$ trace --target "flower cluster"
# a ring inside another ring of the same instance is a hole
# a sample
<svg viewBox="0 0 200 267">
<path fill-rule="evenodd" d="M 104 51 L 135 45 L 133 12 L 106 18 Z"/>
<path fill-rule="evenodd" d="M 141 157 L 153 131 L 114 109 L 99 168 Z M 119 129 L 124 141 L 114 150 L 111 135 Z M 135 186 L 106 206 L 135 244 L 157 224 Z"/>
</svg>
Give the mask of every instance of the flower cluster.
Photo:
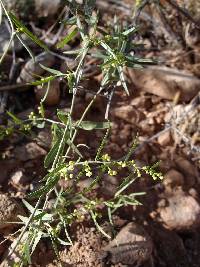
<svg viewBox="0 0 200 267">
<path fill-rule="evenodd" d="M 91 167 L 89 166 L 88 161 L 85 161 L 84 164 L 84 168 L 85 174 L 87 177 L 91 177 L 92 175 Z"/>
<path fill-rule="evenodd" d="M 36 117 L 37 118 L 34 112 L 31 112 L 28 117 L 30 120 L 35 121 L 36 121 Z"/>
<path fill-rule="evenodd" d="M 108 162 L 112 159 L 111 158 L 108 154 L 104 154 L 102 157 L 102 160 Z"/>
<path fill-rule="evenodd" d="M 127 162 L 123 161 L 119 161 L 118 164 L 120 166 L 123 168 L 127 167 Z"/>
<path fill-rule="evenodd" d="M 117 175 L 117 171 L 115 170 L 111 170 L 113 169 L 108 168 L 108 173 L 110 176 L 114 176 Z"/>
<path fill-rule="evenodd" d="M 74 169 L 75 162 L 73 161 L 69 161 L 67 169 L 70 171 L 73 171 Z"/>
</svg>

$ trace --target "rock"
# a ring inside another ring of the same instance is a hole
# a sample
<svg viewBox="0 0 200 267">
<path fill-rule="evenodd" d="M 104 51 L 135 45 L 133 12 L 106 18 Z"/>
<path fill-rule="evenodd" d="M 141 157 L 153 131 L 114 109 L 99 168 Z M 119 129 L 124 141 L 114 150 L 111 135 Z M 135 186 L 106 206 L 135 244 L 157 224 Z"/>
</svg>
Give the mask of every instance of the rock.
<svg viewBox="0 0 200 267">
<path fill-rule="evenodd" d="M 141 95 L 141 96 L 133 98 L 130 103 L 131 105 L 141 109 L 141 108 L 147 110 L 152 107 L 152 102 L 150 97 L 145 95 Z"/>
<path fill-rule="evenodd" d="M 105 196 L 109 197 L 113 197 L 114 195 L 117 191 L 119 184 L 119 182 L 116 176 L 112 176 L 108 175 L 107 176 L 106 173 L 102 179 L 102 186 L 100 188 L 101 194 L 103 194 Z"/>
<path fill-rule="evenodd" d="M 199 50 L 200 39 L 200 35 L 199 30 L 192 22 L 188 23 L 187 24 L 185 30 L 185 40 L 187 44 L 190 48 L 192 48 L 197 51 Z"/>
<path fill-rule="evenodd" d="M 194 164 L 193 164 L 189 161 L 186 159 L 182 157 L 179 157 L 175 158 L 175 163 L 177 167 L 177 169 L 178 169 L 183 173 L 185 177 L 188 177 L 188 180 L 190 179 L 191 180 L 195 180 L 193 179 L 195 178 L 193 177 L 198 178 L 199 176 L 198 172 Z M 189 182 L 188 183 L 190 182 L 191 185 L 191 181 L 187 181 Z M 194 183 L 196 181 L 192 182 Z"/>
<path fill-rule="evenodd" d="M 10 197 L 6 194 L 0 193 L 0 232 L 2 232 L 6 229 L 15 227 L 16 225 L 12 223 L 12 224 L 8 222 L 16 222 L 20 221 L 18 217 L 16 216 L 20 215 L 25 216 L 25 213 L 23 209 L 20 205 L 15 199 Z"/>
<path fill-rule="evenodd" d="M 36 99 L 39 103 L 45 97 L 44 103 L 49 106 L 57 105 L 59 103 L 60 99 L 60 89 L 59 82 L 58 80 L 54 80 L 50 82 L 49 86 L 48 88 L 48 84 L 44 84 L 43 86 L 37 86 L 35 89 L 35 93 Z"/>
<path fill-rule="evenodd" d="M 95 109 L 100 110 L 106 106 L 106 102 L 104 98 L 100 95 L 97 95 L 95 100 L 93 106 Z M 85 102 L 86 104 L 92 101 L 94 97 L 95 93 L 94 91 L 91 91 L 91 93 L 86 91 L 85 96 L 84 98 L 80 96 L 77 100 L 80 102 L 76 104 L 80 104 L 79 103 L 83 106 L 84 106 L 83 103 L 84 100 L 83 100 L 85 97 Z M 89 80 L 85 80 L 80 84 L 81 88 L 93 88 L 97 88 L 97 82 L 93 79 L 87 79 Z M 84 89 L 82 89 L 83 93 L 84 91 Z M 77 91 L 81 91 L 81 89 L 80 90 Z"/>
<path fill-rule="evenodd" d="M 118 118 L 122 119 L 129 123 L 137 123 L 141 121 L 141 120 L 145 118 L 144 114 L 140 111 L 134 107 L 130 105 L 127 105 L 123 106 L 115 108 L 114 109 L 111 114 Z"/>
<path fill-rule="evenodd" d="M 21 18 L 26 19 L 30 18 L 33 19 L 55 15 L 58 11 L 58 10 L 61 5 L 61 0 L 53 0 L 55 1 L 47 0 L 5 0 L 6 7 L 10 10 L 14 12 L 15 14 Z"/>
<path fill-rule="evenodd" d="M 10 34 L 8 30 L 8 28 L 3 22 L 0 26 L 0 54 L 1 54 L 7 49 L 10 39 Z M 22 49 L 23 47 L 23 46 L 19 40 L 17 38 L 15 41 L 15 50 L 16 52 Z M 9 51 L 10 51 L 12 46 L 10 46 Z"/>
<path fill-rule="evenodd" d="M 19 186 L 25 184 L 28 180 L 27 178 L 24 174 L 24 170 L 20 169 L 11 174 L 10 181 L 10 183 L 16 187 L 17 186 Z"/>
<path fill-rule="evenodd" d="M 186 267 L 190 266 L 187 256 L 187 252 L 184 246 L 183 241 L 176 232 L 172 231 L 169 230 L 164 228 L 159 225 L 155 225 L 152 229 L 151 235 L 153 240 L 156 252 L 156 256 L 155 258 L 154 265 L 155 267 L 159 266 L 168 267 Z"/>
<path fill-rule="evenodd" d="M 60 67 L 60 71 L 63 73 L 65 73 L 69 70 L 75 70 L 78 65 L 78 60 L 74 59 L 73 59 L 69 57 L 69 58 L 66 59 L 68 60 L 63 60 Z M 66 44 L 63 49 L 65 51 L 69 51 L 71 50 L 71 46 L 70 46 Z M 84 90 L 77 90 L 77 96 L 81 96 L 81 94 L 83 95 L 85 93 Z"/>
<path fill-rule="evenodd" d="M 184 178 L 182 174 L 176 170 L 174 169 L 172 169 L 168 171 L 164 176 L 163 183 L 166 187 L 170 186 L 171 187 L 180 186 L 184 184 Z"/>
<path fill-rule="evenodd" d="M 141 70 L 137 69 L 132 69 L 130 72 L 130 77 L 136 87 L 149 93 L 154 94 L 161 97 L 165 99 L 173 100 L 177 94 L 180 94 L 180 99 L 183 101 L 189 101 L 199 92 L 200 88 L 200 79 L 194 76 L 189 72 L 179 70 L 166 67 L 156 66 L 152 66 L 154 67 L 149 67 Z"/>
<path fill-rule="evenodd" d="M 8 181 L 9 176 L 10 172 L 12 172 L 17 165 L 18 165 L 18 161 L 12 159 L 10 160 L 1 160 L 0 163 L 0 171 L 1 169 L 0 178 L 0 184 L 2 185 L 3 183 Z"/>
<path fill-rule="evenodd" d="M 3 235 L 0 234 L 0 258 L 2 256 L 6 249 L 6 242 L 4 242 L 5 238 L 4 239 Z"/>
<path fill-rule="evenodd" d="M 161 219 L 166 227 L 173 230 L 181 230 L 181 231 L 194 229 L 200 225 L 200 206 L 196 199 L 189 195 L 186 195 L 183 191 L 179 190 L 180 191 L 175 191 L 173 195 L 167 198 L 168 202 L 168 206 L 164 207 L 161 207 L 159 212 L 160 214 Z"/>
<path fill-rule="evenodd" d="M 150 237 L 143 228 L 144 227 L 132 222 L 127 225 L 121 229 L 121 230 L 113 240 L 103 249 L 104 253 L 103 254 L 104 260 L 108 260 L 114 264 L 119 263 L 125 264 L 133 266 L 139 266 L 150 259 L 152 254 L 153 249 L 153 245 L 152 241 Z"/>
<path fill-rule="evenodd" d="M 61 4 L 61 0 L 53 0 L 55 1 L 49 0 L 35 0 L 35 6 L 36 14 L 38 14 L 38 16 L 43 17 L 53 16 L 56 15 Z"/>
<path fill-rule="evenodd" d="M 146 119 L 141 121 L 139 125 L 139 126 L 141 130 L 144 134 L 153 135 L 156 129 L 156 122 L 154 118 L 148 118 Z"/>
<path fill-rule="evenodd" d="M 31 159 L 35 159 L 46 155 L 47 152 L 42 148 L 35 143 L 31 142 L 25 145 L 21 146 L 17 146 L 14 150 L 14 154 L 16 158 L 22 161 L 26 161 Z"/>
<path fill-rule="evenodd" d="M 81 192 L 85 189 L 89 188 L 94 180 L 92 179 L 94 178 L 86 178 L 84 179 L 80 179 L 82 180 L 78 181 L 77 186 Z M 95 184 L 95 187 L 94 185 L 93 189 L 97 189 L 99 187 L 98 184 Z"/>
<path fill-rule="evenodd" d="M 28 60 L 24 66 L 23 67 L 17 80 L 18 83 L 30 83 L 34 81 L 35 79 L 35 75 L 38 75 L 40 76 L 46 71 L 42 68 L 41 68 L 39 64 L 41 64 L 47 67 L 51 67 L 54 63 L 55 61 L 55 57 L 52 55 L 46 52 L 43 52 L 35 57 L 35 61 L 34 63 L 33 59 Z"/>
<path fill-rule="evenodd" d="M 200 75 L 200 70 L 199 66 L 200 60 L 200 46 L 199 48 L 200 42 L 200 33 L 199 29 L 194 23 L 190 22 L 188 22 L 185 28 L 185 40 L 187 45 L 191 48 L 192 48 L 194 64 L 192 66 L 191 64 L 191 69 L 195 75 L 199 77 Z M 198 19 L 198 24 L 200 21 L 200 16 Z M 199 1 L 194 1 L 197 2 Z"/>
<path fill-rule="evenodd" d="M 24 110 L 21 112 L 16 114 L 17 118 L 21 119 L 22 120 L 27 120 L 28 119 L 30 114 L 32 113 L 30 112 L 34 112 L 34 109 L 33 108 L 29 108 L 25 110 Z"/>
<path fill-rule="evenodd" d="M 197 198 L 198 198 L 198 193 L 196 189 L 192 188 L 190 188 L 188 192 L 192 197 Z"/>
<path fill-rule="evenodd" d="M 158 143 L 162 146 L 166 146 L 171 145 L 173 141 L 172 137 L 171 132 L 172 131 L 168 130 L 162 133 L 158 136 Z"/>
<path fill-rule="evenodd" d="M 41 130 L 38 134 L 36 138 L 36 141 L 39 146 L 49 149 L 51 148 L 52 138 L 52 137 L 51 133 L 47 130 L 43 129 L 45 130 Z"/>
</svg>

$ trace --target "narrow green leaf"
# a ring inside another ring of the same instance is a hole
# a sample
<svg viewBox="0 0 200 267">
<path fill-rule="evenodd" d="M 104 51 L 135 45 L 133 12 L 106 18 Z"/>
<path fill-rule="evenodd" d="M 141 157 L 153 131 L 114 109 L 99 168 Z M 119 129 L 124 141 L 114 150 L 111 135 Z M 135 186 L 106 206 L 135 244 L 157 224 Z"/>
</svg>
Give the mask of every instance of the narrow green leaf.
<svg viewBox="0 0 200 267">
<path fill-rule="evenodd" d="M 44 221 L 51 221 L 53 216 L 53 214 L 48 214 L 44 211 L 42 212 L 41 212 L 35 216 L 34 215 L 34 220 L 37 221 L 41 220 Z"/>
<path fill-rule="evenodd" d="M 51 73 L 52 74 L 59 76 L 64 76 L 65 74 L 57 70 L 47 67 L 40 63 L 39 64 L 41 67 L 42 68 L 47 71 Z"/>
<path fill-rule="evenodd" d="M 16 216 L 26 225 L 28 221 L 29 218 L 21 215 Z"/>
<path fill-rule="evenodd" d="M 29 198 L 36 198 L 40 197 L 45 194 L 51 191 L 57 183 L 60 177 L 59 175 L 56 175 L 50 179 L 51 180 L 47 182 L 46 185 L 37 190 L 33 192 L 28 195 Z"/>
<path fill-rule="evenodd" d="M 145 65 L 153 65 L 157 64 L 157 61 L 153 59 L 148 59 L 135 57 L 135 56 L 128 55 L 126 56 L 125 57 L 127 62 L 128 62 L 136 64 Z"/>
<path fill-rule="evenodd" d="M 100 232 L 106 237 L 109 239 L 111 239 L 111 238 L 102 228 L 98 223 L 96 219 L 96 217 L 93 211 L 90 211 L 90 213 L 95 225 Z"/>
<path fill-rule="evenodd" d="M 78 32 L 78 28 L 77 27 L 74 29 L 65 37 L 57 44 L 57 48 L 63 48 L 67 43 L 73 39 Z"/>
<path fill-rule="evenodd" d="M 22 201 L 25 206 L 29 211 L 31 213 L 35 212 L 34 211 L 34 207 L 29 204 L 26 200 L 22 199 Z"/>
<path fill-rule="evenodd" d="M 64 122 L 62 123 L 67 124 L 69 117 L 69 112 L 65 112 L 61 110 L 58 110 L 57 115 L 61 122 Z"/>
<path fill-rule="evenodd" d="M 79 154 L 79 157 L 83 158 L 83 156 L 75 145 L 69 140 L 67 140 L 67 143 L 78 156 Z"/>
<path fill-rule="evenodd" d="M 28 239 L 27 239 L 24 245 L 23 249 L 23 253 L 26 260 L 28 264 L 31 264 L 31 260 L 30 249 L 30 245 Z"/>
<path fill-rule="evenodd" d="M 68 19 L 64 19 L 60 22 L 63 23 L 65 25 L 76 25 L 76 16 L 74 16 Z"/>
<path fill-rule="evenodd" d="M 2 24 L 3 10 L 2 6 L 0 4 L 0 26 Z"/>
<path fill-rule="evenodd" d="M 12 113 L 8 111 L 7 110 L 7 114 L 12 118 L 16 125 L 17 124 L 19 124 L 17 125 L 22 124 L 22 120 L 21 120 L 18 118 Z"/>
<path fill-rule="evenodd" d="M 73 50 L 65 51 L 62 53 L 69 55 L 75 55 L 79 54 L 84 50 L 82 49 L 76 49 L 78 50 Z"/>
<path fill-rule="evenodd" d="M 127 195 L 123 196 L 123 200 L 125 205 L 142 205 L 141 202 L 140 202 L 134 198 L 133 198 L 129 196 L 125 196 Z"/>
<path fill-rule="evenodd" d="M 58 237 L 57 238 L 58 242 L 62 245 L 66 246 L 70 246 L 72 244 L 69 242 L 64 241 Z"/>
<path fill-rule="evenodd" d="M 109 46 L 105 43 L 102 41 L 100 43 L 103 48 L 110 54 L 112 55 L 114 59 L 118 59 L 117 58 L 115 54 L 111 48 L 109 47 L 111 46 Z"/>
<path fill-rule="evenodd" d="M 43 235 L 43 232 L 41 231 L 37 231 L 37 233 L 35 233 L 36 237 L 35 235 L 33 246 L 32 244 L 32 249 L 31 254 L 34 252 L 39 242 Z"/>
<path fill-rule="evenodd" d="M 52 147 L 49 152 L 46 156 L 44 162 L 44 167 L 46 168 L 50 167 L 49 166 L 54 160 L 58 151 L 60 143 L 60 140 L 57 140 L 56 142 Z"/>
<path fill-rule="evenodd" d="M 19 29 L 19 31 L 24 33 L 34 42 L 42 48 L 46 50 L 47 51 L 49 51 L 48 47 L 39 39 L 30 31 L 29 31 L 27 27 L 22 24 L 12 12 L 9 12 L 9 16 L 13 23 L 17 28 L 18 31 Z"/>
<path fill-rule="evenodd" d="M 77 121 L 78 127 L 79 128 L 90 131 L 90 130 L 97 129 L 108 129 L 110 126 L 110 122 L 97 122 L 87 121 L 83 121 L 79 124 Z"/>
<path fill-rule="evenodd" d="M 133 27 L 129 29 L 124 31 L 122 34 L 126 36 L 130 34 L 130 33 L 134 33 L 138 31 L 138 27 L 133 26 Z"/>
<path fill-rule="evenodd" d="M 49 76 L 45 78 L 43 78 L 40 80 L 35 81 L 30 83 L 30 84 L 35 86 L 40 85 L 41 85 L 50 81 L 54 80 L 56 77 L 57 76 Z"/>
<path fill-rule="evenodd" d="M 128 96 L 129 94 L 128 87 L 127 86 L 124 75 L 123 70 L 124 69 L 120 66 L 117 67 L 119 73 L 121 84 L 122 82 L 122 85 L 124 88 L 127 94 Z"/>
<path fill-rule="evenodd" d="M 125 178 L 121 185 L 119 186 L 119 190 L 115 193 L 115 197 L 119 196 L 122 192 L 130 186 L 137 178 L 138 177 L 133 177 L 133 176 L 131 173 L 129 176 Z"/>
<path fill-rule="evenodd" d="M 16 35 L 19 40 L 22 44 L 23 46 L 27 51 L 30 56 L 35 63 L 35 59 L 34 55 L 31 50 L 27 45 L 23 39 L 21 38 L 20 34 L 17 33 Z"/>
<path fill-rule="evenodd" d="M 67 164 L 63 163 L 61 164 L 52 171 L 45 176 L 41 181 L 46 181 L 52 177 L 59 173 L 59 171 L 63 169 L 66 165 Z"/>
</svg>

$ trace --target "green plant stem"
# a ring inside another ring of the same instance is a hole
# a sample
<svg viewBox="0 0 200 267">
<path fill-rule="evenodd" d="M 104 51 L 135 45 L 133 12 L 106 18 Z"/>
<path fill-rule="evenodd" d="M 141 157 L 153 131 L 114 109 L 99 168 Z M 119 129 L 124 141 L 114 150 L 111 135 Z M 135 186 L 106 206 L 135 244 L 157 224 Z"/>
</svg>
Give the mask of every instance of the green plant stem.
<svg viewBox="0 0 200 267">
<path fill-rule="evenodd" d="M 23 236 L 27 230 L 34 216 L 37 209 L 38 208 L 41 201 L 41 197 L 40 197 L 37 202 L 35 207 L 34 208 L 34 209 L 29 218 L 26 224 L 18 238 L 16 242 L 16 243 L 11 250 L 8 255 L 8 257 L 12 255 L 16 249 L 19 243 L 23 237 Z"/>
<path fill-rule="evenodd" d="M 86 48 L 85 47 L 84 52 L 77 67 L 75 74 L 75 77 L 79 77 L 78 78 L 76 81 L 76 83 L 73 91 L 73 95 L 70 111 L 70 117 L 72 114 L 73 110 L 75 101 L 76 95 L 77 86 L 80 81 L 80 76 L 79 74 L 83 65 L 84 61 L 89 49 L 88 47 L 88 43 L 87 41 Z"/>
<path fill-rule="evenodd" d="M 80 74 L 79 74 L 81 70 L 82 66 L 84 62 L 84 60 L 88 52 L 89 48 L 88 46 L 89 42 L 88 41 L 85 45 L 86 47 L 78 65 L 75 73 L 75 77 L 78 76 L 78 77 L 77 81 L 76 79 L 75 90 L 73 90 L 73 95 L 72 102 L 70 110 L 70 117 L 71 117 L 73 110 L 75 101 L 76 93 L 76 88 L 80 80 Z M 67 131 L 69 127 L 69 121 L 68 121 L 65 127 L 64 131 L 63 136 L 60 143 L 56 156 L 52 165 L 52 169 L 55 168 L 57 162 L 59 157 L 60 152 L 64 142 Z M 44 210 L 47 204 L 50 193 L 50 191 L 46 196 L 45 202 L 43 208 Z M 72 140 L 74 140 L 73 138 L 72 136 Z M 68 154 L 64 155 L 67 156 L 67 155 Z M 79 123 L 78 126 L 80 125 Z M 76 129 L 75 131 L 77 131 Z M 69 147 L 70 149 L 70 146 Z"/>
<path fill-rule="evenodd" d="M 16 32 L 12 32 L 9 42 L 7 45 L 6 49 L 4 50 L 2 55 L 0 59 L 0 65 L 2 63 L 6 55 L 7 54 L 12 43 L 16 34 Z"/>
<path fill-rule="evenodd" d="M 13 24 L 5 7 L 5 5 L 3 1 L 4 0 L 0 0 L 0 3 L 4 12 L 5 12 L 5 14 L 8 19 L 11 29 L 11 36 L 8 44 L 0 59 L 0 64 L 1 64 L 5 57 L 9 49 L 12 42 L 13 41 L 16 34 L 15 30 L 14 29 Z"/>
<path fill-rule="evenodd" d="M 77 124 L 77 128 L 78 128 L 84 119 L 87 113 L 94 102 L 98 94 L 100 94 L 103 89 L 103 87 L 100 87 L 100 88 L 96 94 L 90 102 L 83 113 L 78 123 Z M 71 143 L 73 143 L 76 137 L 78 130 L 79 129 L 75 129 L 74 132 L 73 137 L 72 135 Z M 68 155 L 70 151 L 70 148 L 72 147 L 69 146 L 66 153 L 64 157 L 66 158 Z"/>
<path fill-rule="evenodd" d="M 6 15 L 6 17 L 7 17 L 11 27 L 11 31 L 14 32 L 14 27 L 12 22 L 7 11 L 5 7 L 5 4 L 3 0 L 0 0 L 0 3 Z"/>
</svg>

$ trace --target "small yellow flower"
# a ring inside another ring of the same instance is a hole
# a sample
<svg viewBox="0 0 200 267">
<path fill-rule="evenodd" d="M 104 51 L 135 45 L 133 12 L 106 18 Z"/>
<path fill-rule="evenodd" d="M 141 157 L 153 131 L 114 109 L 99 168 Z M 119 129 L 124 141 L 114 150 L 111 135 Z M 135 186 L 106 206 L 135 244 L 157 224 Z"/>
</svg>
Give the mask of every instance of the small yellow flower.
<svg viewBox="0 0 200 267">
<path fill-rule="evenodd" d="M 69 161 L 68 165 L 69 163 L 68 170 L 73 171 L 74 169 L 74 164 L 76 164 L 72 161 Z"/>
<path fill-rule="evenodd" d="M 109 169 L 108 172 L 109 175 L 114 176 L 117 174 L 117 171 Z"/>
<path fill-rule="evenodd" d="M 119 161 L 118 164 L 123 168 L 125 168 L 127 165 L 127 163 L 122 161 Z"/>
<path fill-rule="evenodd" d="M 28 117 L 29 117 L 30 120 L 32 120 L 35 116 L 34 112 L 31 112 Z"/>
<path fill-rule="evenodd" d="M 108 154 L 104 154 L 102 157 L 103 160 L 106 161 L 110 161 L 111 159 L 109 155 Z"/>
<path fill-rule="evenodd" d="M 67 167 L 64 167 L 59 171 L 61 175 L 66 175 L 67 173 Z"/>
<path fill-rule="evenodd" d="M 68 167 L 69 172 L 70 171 L 73 171 L 74 169 L 74 165 L 73 167 L 72 165 Z"/>
<path fill-rule="evenodd" d="M 140 0 L 136 0 L 136 4 L 135 2 L 136 7 L 139 7 L 140 6 L 142 1 Z"/>
<path fill-rule="evenodd" d="M 92 176 L 92 172 L 91 171 L 87 171 L 86 174 L 87 177 L 91 177 Z"/>
</svg>

